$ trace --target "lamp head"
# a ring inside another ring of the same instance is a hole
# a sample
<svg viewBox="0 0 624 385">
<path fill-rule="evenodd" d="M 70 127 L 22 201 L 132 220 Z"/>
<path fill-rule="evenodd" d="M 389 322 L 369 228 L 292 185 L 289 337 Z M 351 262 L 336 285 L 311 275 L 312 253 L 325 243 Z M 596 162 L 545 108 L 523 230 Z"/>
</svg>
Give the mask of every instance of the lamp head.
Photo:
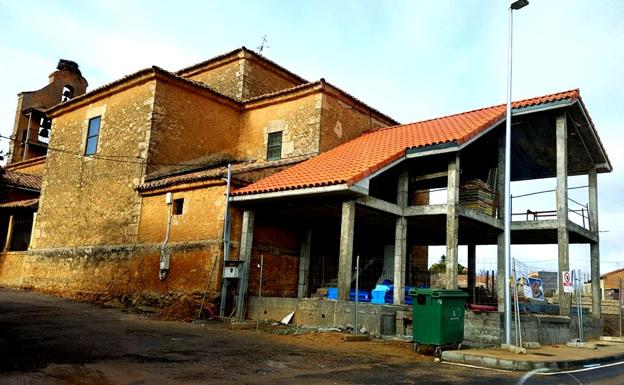
<svg viewBox="0 0 624 385">
<path fill-rule="evenodd" d="M 526 0 L 515 0 L 510 6 L 511 9 L 514 10 L 518 10 L 528 5 L 530 1 Z"/>
</svg>

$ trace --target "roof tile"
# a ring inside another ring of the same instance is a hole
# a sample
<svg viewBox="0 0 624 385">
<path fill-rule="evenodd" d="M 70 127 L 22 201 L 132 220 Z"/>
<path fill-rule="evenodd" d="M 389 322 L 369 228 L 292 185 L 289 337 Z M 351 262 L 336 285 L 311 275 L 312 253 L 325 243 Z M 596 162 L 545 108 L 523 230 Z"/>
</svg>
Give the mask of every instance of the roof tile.
<svg viewBox="0 0 624 385">
<path fill-rule="evenodd" d="M 451 142 L 464 143 L 505 117 L 506 104 L 494 106 L 419 122 L 367 131 L 358 137 L 318 156 L 234 191 L 233 195 L 253 194 L 333 185 L 346 183 L 351 185 L 398 159 L 410 148 L 416 148 Z M 520 108 L 568 99 L 579 99 L 579 89 L 562 92 L 520 101 L 513 103 L 513 108 Z"/>
<path fill-rule="evenodd" d="M 9 170 L 5 170 L 0 176 L 0 184 L 4 184 L 10 186 L 25 188 L 35 190 L 40 190 L 41 186 L 41 182 L 42 178 L 36 175 L 26 174 L 14 171 Z"/>
</svg>

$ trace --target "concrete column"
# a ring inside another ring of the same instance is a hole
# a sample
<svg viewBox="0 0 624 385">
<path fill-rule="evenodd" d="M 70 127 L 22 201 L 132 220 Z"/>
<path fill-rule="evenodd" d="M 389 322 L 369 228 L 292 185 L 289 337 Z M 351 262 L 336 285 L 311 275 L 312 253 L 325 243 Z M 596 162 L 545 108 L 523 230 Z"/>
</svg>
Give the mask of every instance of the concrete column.
<svg viewBox="0 0 624 385">
<path fill-rule="evenodd" d="M 238 294 L 236 312 L 237 318 L 242 321 L 244 318 L 244 300 L 247 293 L 249 273 L 250 269 L 251 255 L 253 240 L 254 223 L 255 215 L 254 211 L 250 210 L 243 210 L 242 229 L 239 253 L 239 260 L 243 261 L 241 265 L 241 276 L 238 282 Z"/>
<path fill-rule="evenodd" d="M 446 243 L 446 272 L 445 287 L 448 289 L 457 289 L 458 240 L 458 230 L 459 218 L 458 214 L 460 175 L 459 174 L 460 166 L 459 153 L 456 153 L 453 159 L 450 160 L 448 164 L 447 203 Z"/>
<path fill-rule="evenodd" d="M 597 318 L 600 318 L 602 314 L 601 304 L 602 296 L 600 284 L 600 259 L 599 236 L 598 205 L 598 198 L 597 173 L 595 169 L 590 169 L 588 173 L 589 201 L 589 216 L 590 230 L 596 235 L 596 242 L 590 243 L 591 275 L 592 309 L 592 315 Z"/>
<path fill-rule="evenodd" d="M 14 226 L 14 216 L 10 214 L 8 224 L 6 237 L 5 242 L 3 249 L 6 252 L 10 250 L 11 243 L 12 239 L 12 235 Z"/>
<path fill-rule="evenodd" d="M 562 272 L 569 270 L 569 236 L 567 222 L 568 224 L 568 196 L 567 173 L 567 117 L 564 112 L 556 118 L 556 171 L 557 179 L 556 194 L 558 241 L 558 262 L 559 284 L 559 295 L 560 315 L 570 315 L 571 295 L 563 292 L 562 279 Z"/>
<path fill-rule="evenodd" d="M 507 193 L 505 183 L 505 160 L 506 156 L 505 151 L 505 131 L 501 130 L 498 140 L 497 180 L 496 188 L 497 198 L 498 218 L 504 221 L 505 217 L 505 213 L 504 198 Z M 496 283 L 497 287 L 498 309 L 499 313 L 504 313 L 505 308 L 504 297 L 505 284 L 508 284 L 505 275 L 505 241 L 504 232 L 502 231 L 498 234 L 497 241 L 497 274 Z"/>
<path fill-rule="evenodd" d="M 407 167 L 404 167 L 398 177 L 397 186 L 397 205 L 403 208 L 407 207 L 409 199 L 409 172 Z"/>
<path fill-rule="evenodd" d="M 312 232 L 313 231 L 309 230 L 306 232 L 306 236 L 301 246 L 300 253 L 300 258 L 298 282 L 298 298 L 304 298 L 307 296 L 309 277 L 309 271 L 311 248 L 312 236 Z"/>
<path fill-rule="evenodd" d="M 354 226 L 355 216 L 355 201 L 353 200 L 343 202 L 342 207 L 340 245 L 339 263 L 338 272 L 338 300 L 346 301 L 350 301 L 350 292 L 352 271 L 353 251 Z"/>
<path fill-rule="evenodd" d="M 33 244 L 34 239 L 35 229 L 37 217 L 37 212 L 34 212 L 33 215 L 33 219 L 32 223 L 31 230 L 28 247 L 30 250 L 30 248 Z"/>
<path fill-rule="evenodd" d="M 405 272 L 406 264 L 407 242 L 407 218 L 403 217 L 398 217 L 396 220 L 395 234 L 394 261 L 394 279 L 393 302 L 395 304 L 404 304 L 405 300 Z"/>
<path fill-rule="evenodd" d="M 476 245 L 470 244 L 468 247 L 468 262 L 467 283 L 469 288 L 474 288 L 476 285 Z"/>
<path fill-rule="evenodd" d="M 394 263 L 394 275 L 393 304 L 404 304 L 405 300 L 405 283 L 406 269 L 407 247 L 407 218 L 403 217 L 396 218 L 395 232 Z M 398 176 L 397 187 L 397 205 L 403 208 L 407 207 L 409 199 L 409 172 L 406 166 Z"/>
</svg>

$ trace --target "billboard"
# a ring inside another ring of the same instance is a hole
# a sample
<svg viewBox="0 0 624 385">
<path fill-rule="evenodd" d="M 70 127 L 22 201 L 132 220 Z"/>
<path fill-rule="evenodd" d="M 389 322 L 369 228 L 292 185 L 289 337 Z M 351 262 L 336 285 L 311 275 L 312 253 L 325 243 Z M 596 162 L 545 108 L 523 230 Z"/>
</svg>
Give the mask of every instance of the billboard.
<svg viewBox="0 0 624 385">
<path fill-rule="evenodd" d="M 538 300 L 545 300 L 544 295 L 544 291 L 541 278 L 532 278 L 522 277 L 521 280 L 523 288 L 523 293 L 525 298 L 530 298 Z"/>
</svg>

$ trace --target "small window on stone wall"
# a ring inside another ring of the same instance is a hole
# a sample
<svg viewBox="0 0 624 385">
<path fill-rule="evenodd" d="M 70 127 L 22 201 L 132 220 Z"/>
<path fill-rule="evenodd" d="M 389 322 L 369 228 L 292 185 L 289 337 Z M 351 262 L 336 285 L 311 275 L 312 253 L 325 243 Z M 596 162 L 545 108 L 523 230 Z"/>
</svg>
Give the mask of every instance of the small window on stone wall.
<svg viewBox="0 0 624 385">
<path fill-rule="evenodd" d="M 184 198 L 177 198 L 179 199 L 174 199 L 173 204 L 173 214 L 175 215 L 179 215 L 183 214 L 184 200 Z"/>
<path fill-rule="evenodd" d="M 85 155 L 89 156 L 95 154 L 97 150 L 99 133 L 101 120 L 100 116 L 89 119 L 88 128 L 85 149 Z"/>
<path fill-rule="evenodd" d="M 267 160 L 276 160 L 281 158 L 282 144 L 282 132 L 268 133 L 267 150 Z"/>
</svg>

